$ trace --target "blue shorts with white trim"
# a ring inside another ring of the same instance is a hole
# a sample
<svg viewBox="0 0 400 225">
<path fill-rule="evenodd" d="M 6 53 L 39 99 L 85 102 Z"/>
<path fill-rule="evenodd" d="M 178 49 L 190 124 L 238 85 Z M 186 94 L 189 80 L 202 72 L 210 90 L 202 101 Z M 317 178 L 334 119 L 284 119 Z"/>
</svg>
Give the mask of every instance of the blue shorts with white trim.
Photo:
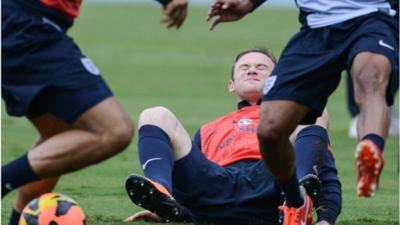
<svg viewBox="0 0 400 225">
<path fill-rule="evenodd" d="M 265 84 L 263 101 L 280 100 L 287 100 L 294 101 L 307 106 L 311 108 L 311 112 L 306 116 L 302 122 L 303 124 L 314 123 L 316 118 L 321 115 L 329 97 L 339 84 L 341 72 L 344 70 L 350 70 L 354 57 L 361 52 L 370 52 L 383 55 L 391 62 L 392 72 L 386 94 L 386 100 L 388 105 L 392 105 L 394 100 L 394 96 L 399 84 L 399 67 L 398 63 L 399 57 L 399 39 L 398 41 L 399 24 L 396 19 L 380 12 L 375 12 L 337 24 L 325 27 L 313 29 L 305 26 L 295 35 L 291 39 L 284 50 L 277 65 Z"/>
<path fill-rule="evenodd" d="M 70 124 L 74 122 L 82 113 L 112 95 L 112 93 L 103 80 L 98 69 L 90 59 L 83 55 L 81 51 L 71 38 L 66 35 L 66 31 L 73 23 L 58 12 L 46 13 L 52 11 L 39 2 L 35 3 L 37 7 L 31 7 L 30 1 L 26 1 L 26 5 L 20 1 L 2 1 L 2 52 L 3 56 L 2 65 L 2 94 L 8 114 L 15 116 L 25 116 L 29 118 L 33 118 L 46 113 L 50 113 Z M 41 6 L 44 10 L 38 10 Z"/>
</svg>

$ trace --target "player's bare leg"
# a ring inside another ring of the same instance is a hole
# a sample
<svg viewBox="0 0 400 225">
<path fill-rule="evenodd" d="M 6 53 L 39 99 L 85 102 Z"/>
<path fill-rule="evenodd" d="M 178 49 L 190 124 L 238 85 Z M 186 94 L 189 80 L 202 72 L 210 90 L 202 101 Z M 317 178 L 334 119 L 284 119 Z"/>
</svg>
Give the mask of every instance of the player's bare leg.
<svg viewBox="0 0 400 225">
<path fill-rule="evenodd" d="M 192 142 L 190 136 L 172 112 L 163 107 L 155 107 L 144 110 L 139 117 L 139 139 L 138 143 L 139 157 L 145 176 L 135 174 L 131 174 L 127 179 L 125 184 L 128 195 L 133 203 L 156 214 L 165 220 L 176 221 L 183 221 L 187 219 L 182 210 L 183 210 L 179 203 L 172 197 L 172 170 L 174 161 L 178 160 L 189 154 L 192 147 Z"/>
<path fill-rule="evenodd" d="M 311 224 L 312 220 L 312 214 L 313 204 L 311 199 L 306 193 L 304 188 L 300 186 L 297 178 L 295 164 L 295 153 L 292 144 L 289 139 L 289 137 L 296 127 L 303 119 L 309 111 L 308 107 L 299 104 L 295 102 L 282 100 L 272 100 L 263 102 L 261 106 L 259 126 L 257 132 L 258 139 L 260 144 L 260 149 L 265 163 L 278 182 L 285 196 L 285 205 L 278 207 L 283 213 L 283 224 Z"/>
<path fill-rule="evenodd" d="M 152 125 L 160 127 L 169 137 L 171 141 L 173 150 L 173 155 L 175 161 L 182 158 L 188 154 L 189 154 L 192 144 L 191 139 L 188 133 L 173 113 L 167 109 L 163 107 L 155 107 L 144 110 L 140 115 L 138 125 L 139 123 L 139 129 L 145 125 Z"/>
<path fill-rule="evenodd" d="M 66 124 L 65 122 L 51 114 L 46 114 L 30 119 L 40 134 L 40 138 L 35 143 L 27 154 L 28 162 L 38 180 L 37 182 L 28 183 L 23 186 L 19 187 L 17 197 L 12 214 L 10 218 L 10 224 L 16 224 L 19 217 L 19 213 L 28 202 L 44 193 L 52 191 L 59 178 L 59 175 L 76 170 L 111 157 L 124 149 L 129 144 L 133 134 L 133 130 L 131 121 L 128 116 L 117 102 L 112 97 L 103 101 L 82 114 L 73 125 Z"/>
<path fill-rule="evenodd" d="M 389 61 L 385 56 L 366 52 L 357 55 L 354 60 L 351 69 L 351 75 L 353 79 L 355 96 L 355 99 L 360 109 L 360 114 L 358 124 L 358 135 L 359 139 L 370 133 L 374 133 L 386 139 L 390 120 L 389 115 L 389 108 L 387 105 L 385 97 L 391 71 L 391 66 Z"/>
<path fill-rule="evenodd" d="M 50 177 L 52 178 L 48 178 L 31 183 L 28 184 L 23 186 L 18 189 L 17 198 L 15 202 L 14 207 L 18 212 L 21 212 L 24 207 L 33 199 L 38 197 L 45 193 L 52 192 L 52 191 L 56 185 L 59 179 L 59 177 Z"/>
<path fill-rule="evenodd" d="M 116 101 L 113 97 L 110 97 L 90 109 L 81 115 L 73 125 L 73 129 L 67 131 L 56 135 L 50 138 L 38 146 L 32 149 L 28 154 L 29 161 L 36 174 L 41 178 L 51 177 L 77 170 L 89 165 L 99 162 L 112 156 L 122 151 L 131 141 L 133 134 L 133 128 L 132 123 L 128 115 Z M 54 121 L 54 116 L 48 114 L 37 120 L 32 118 L 32 122 L 39 127 L 42 121 Z"/>
<path fill-rule="evenodd" d="M 257 133 L 260 144 L 261 153 L 262 153 L 264 161 L 272 173 L 278 181 L 284 181 L 288 179 L 293 175 L 295 167 L 295 157 L 293 147 L 289 139 L 290 134 L 294 131 L 296 127 L 301 121 L 308 111 L 307 107 L 291 101 L 280 101 L 268 101 L 262 103 L 260 111 L 260 120 Z"/>
<path fill-rule="evenodd" d="M 389 111 L 386 101 L 386 90 L 388 85 L 391 72 L 391 66 L 389 61 L 385 56 L 367 52 L 362 52 L 357 55 L 353 61 L 351 69 L 351 75 L 354 82 L 355 100 L 360 109 L 358 125 L 358 134 L 359 142 L 357 146 L 355 154 L 357 174 L 357 195 L 363 197 L 370 197 L 374 195 L 378 187 L 380 174 L 384 164 L 382 152 L 384 147 L 385 140 L 387 137 L 390 120 Z"/>
<path fill-rule="evenodd" d="M 15 224 L 17 220 L 19 220 L 20 213 L 25 206 L 33 199 L 38 197 L 44 193 L 51 192 L 57 183 L 60 177 L 51 177 L 27 184 L 19 188 L 16 199 L 14 204 L 14 208 L 15 212 L 12 213 L 9 224 Z M 45 116 L 43 117 L 39 117 L 35 119 L 35 122 L 31 121 L 39 133 L 39 137 L 33 142 L 31 149 L 36 147 L 48 139 L 55 135 L 66 131 L 72 128 L 70 125 L 56 118 L 54 118 L 50 121 L 47 120 Z"/>
</svg>

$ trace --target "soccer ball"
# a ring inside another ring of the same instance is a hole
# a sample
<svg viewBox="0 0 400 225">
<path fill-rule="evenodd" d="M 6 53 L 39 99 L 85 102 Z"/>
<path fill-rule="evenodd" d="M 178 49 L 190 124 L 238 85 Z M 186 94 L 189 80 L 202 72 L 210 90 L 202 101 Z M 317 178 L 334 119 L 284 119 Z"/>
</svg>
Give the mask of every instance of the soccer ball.
<svg viewBox="0 0 400 225">
<path fill-rule="evenodd" d="M 76 201 L 69 197 L 65 195 L 57 193 L 47 193 L 37 198 L 32 200 L 23 210 L 19 221 L 19 225 L 85 225 L 85 216 L 81 208 Z"/>
</svg>

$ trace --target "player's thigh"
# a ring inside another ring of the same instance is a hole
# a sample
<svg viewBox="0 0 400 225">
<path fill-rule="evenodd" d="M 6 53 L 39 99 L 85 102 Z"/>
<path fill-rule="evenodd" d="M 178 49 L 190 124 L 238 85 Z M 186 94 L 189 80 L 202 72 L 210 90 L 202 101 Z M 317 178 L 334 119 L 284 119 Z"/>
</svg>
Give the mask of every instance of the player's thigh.
<svg viewBox="0 0 400 225">
<path fill-rule="evenodd" d="M 354 90 L 356 98 L 359 94 L 364 94 L 370 90 L 380 90 L 385 94 L 386 87 L 389 83 L 391 71 L 391 65 L 388 59 L 383 55 L 370 52 L 361 52 L 355 56 L 350 71 L 352 78 L 354 81 Z"/>
<path fill-rule="evenodd" d="M 374 14 L 370 18 L 359 26 L 357 32 L 363 33 L 353 44 L 347 58 L 347 69 L 353 78 L 356 95 L 365 89 L 364 85 L 373 84 L 378 85 L 386 90 L 386 100 L 390 106 L 393 102 L 395 93 L 398 89 L 399 75 L 398 30 L 398 21 L 391 17 L 380 14 Z"/>
<path fill-rule="evenodd" d="M 113 95 L 101 76 L 100 71 L 92 61 L 82 53 L 80 49 L 66 33 L 68 26 L 64 26 L 60 21 L 54 20 L 46 15 L 30 13 L 17 7 L 9 17 L 6 26 L 9 30 L 2 46 L 8 56 L 2 74 L 2 91 L 8 113 L 17 116 L 26 116 L 30 118 L 36 118 L 46 114 L 51 114 L 68 124 L 74 125 L 83 114 L 92 115 L 93 109 L 102 102 Z M 109 120 L 113 122 L 122 120 L 126 123 L 121 122 L 115 125 L 125 124 L 122 128 L 127 127 L 127 116 L 118 104 L 112 104 L 113 110 L 103 110 L 107 115 L 101 122 Z M 83 116 L 79 125 L 88 130 L 90 126 L 85 126 L 86 116 Z M 111 112 L 116 111 L 117 117 Z M 99 125 L 107 126 L 108 123 Z M 89 109 L 92 109 L 88 114 Z"/>
<path fill-rule="evenodd" d="M 68 124 L 61 119 L 52 114 L 48 113 L 36 117 L 30 118 L 29 119 L 31 123 L 32 123 L 39 133 L 39 137 L 33 145 L 35 146 L 41 143 L 47 139 L 57 134 L 59 134 L 66 131 L 73 128 L 72 127 L 72 126 Z"/>
<path fill-rule="evenodd" d="M 232 180 L 227 171 L 222 167 L 208 160 L 196 144 L 194 144 L 189 154 L 181 159 L 174 162 L 173 177 L 172 175 L 173 183 L 173 193 L 175 198 L 182 204 L 190 208 L 207 207 L 211 207 L 214 205 L 229 205 L 234 203 L 234 185 Z"/>
<path fill-rule="evenodd" d="M 271 101 L 264 101 L 261 106 L 260 113 L 260 118 L 258 130 L 259 133 L 262 134 L 266 131 L 271 131 L 279 136 L 283 136 L 287 137 L 294 131 L 296 127 L 304 118 L 311 109 L 307 106 L 303 105 L 293 101 L 283 100 L 273 100 Z"/>
<path fill-rule="evenodd" d="M 59 124 L 64 123 L 74 128 L 83 130 L 100 135 L 118 132 L 124 132 L 132 136 L 133 129 L 132 122 L 128 114 L 117 100 L 113 96 L 107 85 L 101 77 L 92 77 L 85 80 L 86 86 L 81 86 L 72 82 L 66 82 L 62 81 L 53 83 L 52 85 L 43 90 L 38 94 L 30 105 L 28 112 L 28 117 L 33 118 L 39 118 L 38 121 L 44 120 L 48 120 Z M 85 72 L 80 75 L 85 76 Z M 44 119 L 42 115 L 46 115 Z"/>
<path fill-rule="evenodd" d="M 148 108 L 142 112 L 139 118 L 139 129 L 143 126 L 147 125 L 151 125 L 156 126 L 162 129 L 169 137 L 173 146 L 174 156 L 174 160 L 178 160 L 187 155 L 190 151 L 192 147 L 192 142 L 190 137 L 188 133 L 182 124 L 172 112 L 168 109 L 164 107 L 158 106 L 156 107 Z"/>
<path fill-rule="evenodd" d="M 108 97 L 81 114 L 74 123 L 73 126 L 76 128 L 87 130 L 99 134 L 112 133 L 116 132 L 118 136 L 125 133 L 127 137 L 133 135 L 133 127 L 132 122 L 128 114 L 118 102 L 114 97 Z"/>
<path fill-rule="evenodd" d="M 340 80 L 340 74 L 345 65 L 345 61 L 342 56 L 346 48 L 346 44 L 341 44 L 342 40 L 333 35 L 327 35 L 336 33 L 338 29 L 334 27 L 326 30 L 320 29 L 303 29 L 292 38 L 283 51 L 279 61 L 270 76 L 265 83 L 263 93 L 263 102 L 269 102 L 273 105 L 277 104 L 281 105 L 281 102 L 276 103 L 275 101 L 288 101 L 300 104 L 306 106 L 310 109 L 301 121 L 302 124 L 307 124 L 314 123 L 317 117 L 321 115 L 326 105 L 328 98 L 338 85 Z M 280 111 L 284 116 L 292 112 L 281 110 Z M 285 106 L 284 102 L 285 110 L 297 106 Z M 271 110 L 275 111 L 280 109 L 275 107 Z M 342 34 L 339 36 L 344 36 L 347 34 Z M 274 114 L 273 117 L 280 116 Z M 269 109 L 265 108 L 264 111 Z"/>
<path fill-rule="evenodd" d="M 399 24 L 394 18 L 380 14 L 371 14 L 373 15 L 357 27 L 357 32 L 360 33 L 359 37 L 352 44 L 347 57 L 347 67 L 352 76 L 358 73 L 369 66 L 384 74 L 388 75 L 394 72 L 398 72 L 398 28 Z"/>
<path fill-rule="evenodd" d="M 366 51 L 359 53 L 355 56 L 351 66 L 350 72 L 352 76 L 360 75 L 362 71 L 369 67 L 370 67 L 377 72 L 388 77 L 391 73 L 392 71 L 392 67 L 390 62 L 388 58 L 384 55 L 377 53 L 370 52 Z"/>
<path fill-rule="evenodd" d="M 172 141 L 173 148 L 175 152 L 174 156 L 174 160 L 178 160 L 189 154 L 191 147 L 192 149 L 192 144 L 193 144 L 190 137 L 188 133 L 179 121 L 177 120 L 175 124 L 176 125 L 170 126 L 171 130 L 169 133 L 172 137 L 173 143 Z"/>
</svg>

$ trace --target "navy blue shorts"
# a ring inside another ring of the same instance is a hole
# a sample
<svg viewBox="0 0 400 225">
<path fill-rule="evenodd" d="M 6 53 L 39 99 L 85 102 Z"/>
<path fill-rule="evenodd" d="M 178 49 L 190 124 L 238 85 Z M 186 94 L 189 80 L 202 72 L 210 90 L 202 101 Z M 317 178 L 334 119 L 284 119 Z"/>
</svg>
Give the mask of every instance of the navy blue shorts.
<svg viewBox="0 0 400 225">
<path fill-rule="evenodd" d="M 329 96 L 336 88 L 339 84 L 341 72 L 350 69 L 352 61 L 357 54 L 363 52 L 372 52 L 383 55 L 388 58 L 392 66 L 392 72 L 386 95 L 387 104 L 392 106 L 395 93 L 398 88 L 399 77 L 398 60 L 398 20 L 381 13 L 373 13 L 331 26 L 314 29 L 304 26 L 289 42 L 284 50 L 276 67 L 266 82 L 264 89 L 264 94 L 263 101 L 276 100 L 287 100 L 294 101 L 307 106 L 313 110 L 305 117 L 302 123 L 314 123 L 316 118 L 321 115 L 326 104 Z"/>
<path fill-rule="evenodd" d="M 37 8 L 29 7 L 28 2 L 33 5 L 33 1 L 25 1 L 27 5 L 18 1 L 2 1 L 2 95 L 9 115 L 33 118 L 46 113 L 51 113 L 68 123 L 72 123 L 84 112 L 105 99 L 113 95 L 100 75 L 100 71 L 90 59 L 83 55 L 79 48 L 70 37 L 66 36 L 66 32 L 73 22 L 56 13 L 44 13 L 47 9 L 37 1 Z M 43 7 L 42 11 L 36 9 Z"/>
<path fill-rule="evenodd" d="M 278 206 L 283 203 L 283 197 L 279 187 L 273 177 L 260 160 L 251 160 L 239 162 L 226 167 L 222 167 L 206 159 L 206 158 L 197 145 L 193 144 L 190 154 L 175 162 L 173 172 L 173 194 L 177 201 L 188 208 L 192 213 L 196 224 L 221 224 L 238 225 L 245 224 L 262 225 L 275 225 L 279 224 L 279 217 Z"/>
</svg>

